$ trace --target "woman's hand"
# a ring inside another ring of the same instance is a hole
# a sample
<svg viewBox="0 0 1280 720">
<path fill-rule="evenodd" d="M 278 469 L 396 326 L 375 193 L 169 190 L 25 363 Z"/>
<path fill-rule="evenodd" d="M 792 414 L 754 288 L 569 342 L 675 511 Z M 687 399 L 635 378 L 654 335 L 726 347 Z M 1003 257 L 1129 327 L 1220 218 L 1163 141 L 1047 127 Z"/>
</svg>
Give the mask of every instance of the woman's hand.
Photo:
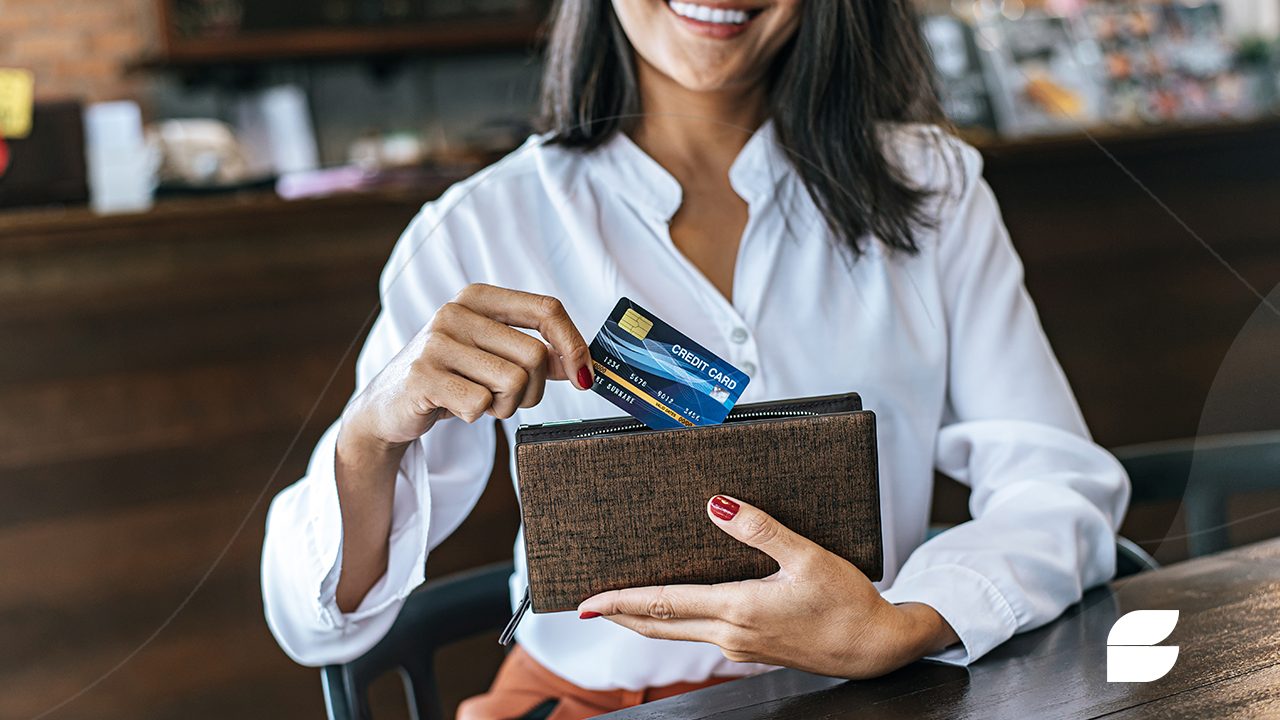
<svg viewBox="0 0 1280 720">
<path fill-rule="evenodd" d="M 535 406 L 543 396 L 546 381 L 573 379 L 579 389 L 589 389 L 593 381 L 588 347 L 558 299 L 486 285 L 470 285 L 438 310 L 432 320 L 345 409 L 336 442 L 335 471 L 343 525 L 342 566 L 336 591 L 337 605 L 344 612 L 354 611 L 387 568 L 395 484 L 398 468 L 406 448 L 442 418 L 455 416 L 471 424 L 485 415 L 507 419 L 519 408 Z M 537 330 L 547 343 L 519 331 L 516 327 Z"/>
<path fill-rule="evenodd" d="M 707 504 L 712 521 L 734 538 L 768 554 L 779 563 L 780 570 L 767 578 L 714 585 L 680 585 L 628 589 L 603 593 L 582 602 L 578 609 L 584 619 L 601 616 L 648 637 L 706 642 L 719 646 L 727 659 L 785 666 L 834 677 L 863 678 L 876 677 L 959 641 L 953 630 L 933 608 L 922 604 L 890 605 L 855 566 L 787 528 L 756 507 L 718 495 Z"/>
<path fill-rule="evenodd" d="M 392 447 L 408 444 L 425 433 L 442 417 L 455 416 L 469 423 L 487 415 L 502 419 L 511 417 L 518 408 L 533 407 L 541 400 L 547 380 L 573 380 L 579 389 L 589 389 L 592 383 L 589 348 L 557 298 L 474 283 L 439 309 L 432 320 L 389 364 L 344 413 L 344 430 L 350 427 L 363 437 Z M 537 330 L 547 343 L 519 331 L 515 327 Z"/>
</svg>

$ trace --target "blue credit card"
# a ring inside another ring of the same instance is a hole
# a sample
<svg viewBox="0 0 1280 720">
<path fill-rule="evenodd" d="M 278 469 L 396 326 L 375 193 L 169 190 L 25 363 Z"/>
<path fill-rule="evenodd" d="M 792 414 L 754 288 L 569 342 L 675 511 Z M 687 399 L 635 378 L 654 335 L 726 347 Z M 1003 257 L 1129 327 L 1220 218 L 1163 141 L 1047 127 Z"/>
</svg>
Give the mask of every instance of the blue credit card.
<svg viewBox="0 0 1280 720">
<path fill-rule="evenodd" d="M 651 428 L 662 429 L 715 425 L 723 422 L 749 382 L 748 376 L 624 296 L 619 302 L 590 346 L 595 372 L 593 390 Z"/>
</svg>

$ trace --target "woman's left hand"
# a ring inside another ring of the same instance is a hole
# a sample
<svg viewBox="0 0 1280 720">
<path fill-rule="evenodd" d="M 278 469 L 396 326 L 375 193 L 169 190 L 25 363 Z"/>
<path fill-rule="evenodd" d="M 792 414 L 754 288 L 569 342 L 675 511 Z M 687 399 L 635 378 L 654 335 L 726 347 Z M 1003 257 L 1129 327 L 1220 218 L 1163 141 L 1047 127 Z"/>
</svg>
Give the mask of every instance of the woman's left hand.
<svg viewBox="0 0 1280 720">
<path fill-rule="evenodd" d="M 651 638 L 706 642 L 718 645 L 727 659 L 785 666 L 824 675 L 857 679 L 879 676 L 959 641 L 953 630 L 933 608 L 919 603 L 890 604 L 854 565 L 787 528 L 758 508 L 725 496 L 715 496 L 707 505 L 710 519 L 730 536 L 773 557 L 781 569 L 767 578 L 711 585 L 676 585 L 627 589 L 601 593 L 581 603 L 578 609 L 584 620 L 604 615 L 609 620 Z"/>
</svg>

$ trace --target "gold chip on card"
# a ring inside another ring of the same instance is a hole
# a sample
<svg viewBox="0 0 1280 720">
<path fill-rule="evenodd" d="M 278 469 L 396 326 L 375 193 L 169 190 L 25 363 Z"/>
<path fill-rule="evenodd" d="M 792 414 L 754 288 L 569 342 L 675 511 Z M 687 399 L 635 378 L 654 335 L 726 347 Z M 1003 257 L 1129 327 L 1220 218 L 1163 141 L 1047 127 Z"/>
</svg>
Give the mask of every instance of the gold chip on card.
<svg viewBox="0 0 1280 720">
<path fill-rule="evenodd" d="M 632 309 L 627 309 L 618 323 L 620 327 L 641 340 L 645 339 L 653 326 L 653 321 L 644 317 Z"/>
</svg>

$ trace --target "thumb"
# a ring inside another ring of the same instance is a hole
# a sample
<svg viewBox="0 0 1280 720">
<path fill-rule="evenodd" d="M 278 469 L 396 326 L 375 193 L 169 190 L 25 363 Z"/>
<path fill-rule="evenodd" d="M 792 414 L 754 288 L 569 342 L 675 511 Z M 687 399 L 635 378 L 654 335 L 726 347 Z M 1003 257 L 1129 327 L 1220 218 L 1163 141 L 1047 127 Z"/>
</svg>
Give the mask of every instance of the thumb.
<svg viewBox="0 0 1280 720">
<path fill-rule="evenodd" d="M 593 361 L 588 348 L 584 345 L 571 351 L 565 355 L 560 355 L 556 349 L 548 344 L 546 358 L 546 376 L 548 380 L 559 381 L 571 380 L 581 390 L 589 389 L 594 381 Z"/>
<path fill-rule="evenodd" d="M 798 568 L 805 559 L 816 553 L 825 552 L 821 547 L 791 530 L 763 511 L 747 503 L 722 495 L 715 495 L 708 503 L 708 512 L 713 522 L 728 534 L 743 543 L 764 552 L 778 562 L 783 570 Z"/>
</svg>

